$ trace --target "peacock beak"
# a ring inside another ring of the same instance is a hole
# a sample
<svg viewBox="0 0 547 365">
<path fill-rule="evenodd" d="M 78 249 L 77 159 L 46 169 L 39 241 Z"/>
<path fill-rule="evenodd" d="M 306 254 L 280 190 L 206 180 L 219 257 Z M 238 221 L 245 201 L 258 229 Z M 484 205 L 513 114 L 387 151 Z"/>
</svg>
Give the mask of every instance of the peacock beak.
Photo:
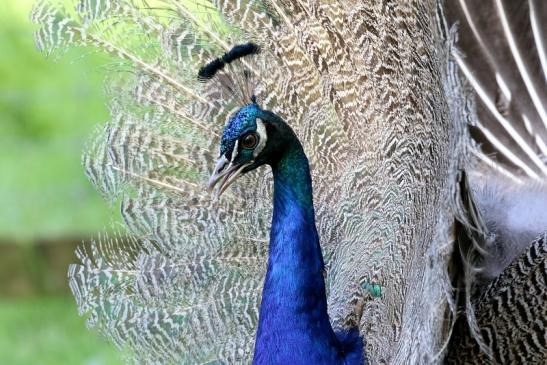
<svg viewBox="0 0 547 365">
<path fill-rule="evenodd" d="M 209 180 L 208 187 L 209 192 L 215 192 L 214 195 L 217 199 L 227 188 L 230 185 L 234 182 L 244 169 L 245 167 L 249 166 L 251 162 L 238 165 L 233 165 L 223 154 L 219 159 L 211 176 Z"/>
</svg>

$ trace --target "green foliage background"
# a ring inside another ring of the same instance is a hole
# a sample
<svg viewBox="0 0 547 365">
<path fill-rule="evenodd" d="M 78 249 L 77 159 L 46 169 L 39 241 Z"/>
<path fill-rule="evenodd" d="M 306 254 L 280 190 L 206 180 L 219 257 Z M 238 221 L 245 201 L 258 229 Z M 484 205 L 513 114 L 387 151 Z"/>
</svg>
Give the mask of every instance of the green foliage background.
<svg viewBox="0 0 547 365">
<path fill-rule="evenodd" d="M 27 364 L 116 364 L 121 362 L 115 350 L 96 335 L 85 328 L 84 319 L 78 317 L 75 303 L 69 293 L 66 277 L 67 264 L 74 261 L 73 248 L 107 226 L 111 219 L 112 213 L 87 180 L 80 162 L 81 151 L 96 125 L 109 119 L 102 88 L 106 58 L 87 50 L 75 50 L 52 60 L 37 52 L 32 39 L 33 26 L 28 15 L 34 0 L 8 0 L 3 2 L 0 14 L 0 364 L 12 365 Z"/>
<path fill-rule="evenodd" d="M 56 63 L 37 52 L 32 39 L 33 26 L 27 18 L 33 1 L 20 1 L 10 0 L 0 13 L 0 154 L 0 164 L 2 171 L 0 182 L 0 199 L 2 206 L 0 213 L 0 237 L 14 237 L 19 241 L 32 240 L 37 238 L 89 234 L 103 228 L 109 214 L 104 203 L 86 180 L 80 161 L 82 147 L 97 123 L 106 121 L 108 117 L 101 85 L 103 76 L 101 56 L 85 50 L 76 50 L 57 58 Z"/>
</svg>

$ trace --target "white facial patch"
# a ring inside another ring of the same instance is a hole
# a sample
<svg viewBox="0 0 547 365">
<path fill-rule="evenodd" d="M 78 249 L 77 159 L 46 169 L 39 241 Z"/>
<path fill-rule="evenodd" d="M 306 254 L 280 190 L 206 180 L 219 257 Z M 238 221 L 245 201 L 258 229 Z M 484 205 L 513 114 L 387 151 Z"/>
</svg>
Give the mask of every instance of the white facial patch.
<svg viewBox="0 0 547 365">
<path fill-rule="evenodd" d="M 257 128 L 257 132 L 259 136 L 259 142 L 257 146 L 255 148 L 253 152 L 253 156 L 256 158 L 262 151 L 266 145 L 267 139 L 267 134 L 266 129 L 264 123 L 261 119 L 257 118 L 256 120 Z"/>
<path fill-rule="evenodd" d="M 230 163 L 232 163 L 237 155 L 238 155 L 238 144 L 239 140 L 236 140 L 235 143 L 234 147 L 232 151 Z"/>
</svg>

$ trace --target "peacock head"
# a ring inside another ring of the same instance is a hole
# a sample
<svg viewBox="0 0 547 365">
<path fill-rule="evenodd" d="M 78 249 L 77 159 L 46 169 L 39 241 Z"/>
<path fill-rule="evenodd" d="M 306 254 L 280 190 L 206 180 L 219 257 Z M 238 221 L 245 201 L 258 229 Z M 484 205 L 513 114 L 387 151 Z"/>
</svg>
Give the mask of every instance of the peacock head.
<svg viewBox="0 0 547 365">
<path fill-rule="evenodd" d="M 241 108 L 231 117 L 222 134 L 220 145 L 220 156 L 209 181 L 209 190 L 213 191 L 216 186 L 216 197 L 220 196 L 239 176 L 255 169 L 262 165 L 275 163 L 294 133 L 278 116 L 271 112 L 263 110 L 254 102 Z"/>
<path fill-rule="evenodd" d="M 220 156 L 209 182 L 209 190 L 213 191 L 217 186 L 216 197 L 220 196 L 239 176 L 265 164 L 273 165 L 286 148 L 288 142 L 294 141 L 296 137 L 291 128 L 280 118 L 273 113 L 260 108 L 256 101 L 256 97 L 252 93 L 252 76 L 246 65 L 240 62 L 243 58 L 252 56 L 260 53 L 260 47 L 252 42 L 235 46 L 221 57 L 210 62 L 199 70 L 198 80 L 205 82 L 212 79 L 220 73 L 224 73 L 218 81 L 220 86 L 232 94 L 237 88 L 241 90 L 241 102 L 245 104 L 248 100 L 252 101 L 238 110 L 230 119 L 224 130 L 220 144 Z M 237 74 L 242 75 L 238 80 Z M 228 65 L 230 70 L 225 70 Z"/>
</svg>

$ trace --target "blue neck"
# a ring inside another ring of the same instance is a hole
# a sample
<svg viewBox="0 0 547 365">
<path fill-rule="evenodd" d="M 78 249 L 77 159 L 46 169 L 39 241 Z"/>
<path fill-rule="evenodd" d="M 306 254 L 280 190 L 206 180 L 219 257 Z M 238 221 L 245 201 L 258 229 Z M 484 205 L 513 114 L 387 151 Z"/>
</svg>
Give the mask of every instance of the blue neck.
<svg viewBox="0 0 547 365">
<path fill-rule="evenodd" d="M 341 355 L 338 348 L 338 342 L 329 321 L 323 275 L 323 261 L 315 223 L 311 180 L 308 161 L 299 142 L 295 141 L 285 151 L 282 157 L 272 167 L 274 178 L 274 207 L 270 238 L 268 267 L 263 291 L 253 364 L 297 364 L 301 363 L 328 364 L 338 363 Z"/>
</svg>

